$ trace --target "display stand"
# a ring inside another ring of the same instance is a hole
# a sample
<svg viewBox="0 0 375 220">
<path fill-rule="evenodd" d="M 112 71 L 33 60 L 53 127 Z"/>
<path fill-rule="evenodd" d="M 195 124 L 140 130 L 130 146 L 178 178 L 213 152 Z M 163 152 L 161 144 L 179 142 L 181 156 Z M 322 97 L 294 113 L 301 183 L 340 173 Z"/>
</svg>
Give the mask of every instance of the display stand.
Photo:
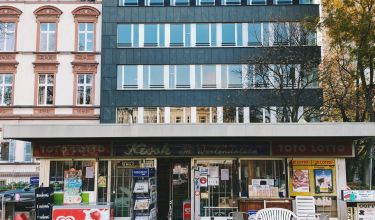
<svg viewBox="0 0 375 220">
<path fill-rule="evenodd" d="M 156 203 L 157 199 L 157 193 L 155 172 L 155 168 L 137 168 L 133 170 L 132 174 L 133 178 L 133 198 L 134 202 L 133 211 L 133 215 L 132 220 L 157 220 L 157 213 L 156 209 L 157 207 Z"/>
</svg>

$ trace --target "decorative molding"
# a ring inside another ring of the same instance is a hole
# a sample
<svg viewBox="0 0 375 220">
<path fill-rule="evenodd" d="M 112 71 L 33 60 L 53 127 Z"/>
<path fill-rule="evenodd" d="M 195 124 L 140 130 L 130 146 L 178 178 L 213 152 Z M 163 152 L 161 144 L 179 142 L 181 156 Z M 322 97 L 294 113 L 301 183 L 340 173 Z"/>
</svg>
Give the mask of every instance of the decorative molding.
<svg viewBox="0 0 375 220">
<path fill-rule="evenodd" d="M 97 68 L 98 64 L 96 63 L 74 63 L 73 61 L 72 66 L 73 64 L 73 72 L 76 73 L 93 73 L 93 74 L 97 73 Z"/>
<path fill-rule="evenodd" d="M 58 19 L 63 12 L 59 9 L 53 6 L 47 5 L 45 6 L 43 6 L 35 10 L 34 13 L 37 19 L 37 20 L 42 19 L 53 19 L 58 20 Z"/>
<path fill-rule="evenodd" d="M 0 73 L 16 73 L 17 68 L 17 64 L 19 63 L 13 63 L 15 64 L 9 63 L 0 63 Z"/>
<path fill-rule="evenodd" d="M 22 13 L 23 12 L 14 7 L 10 6 L 0 6 L 0 22 L 18 22 L 18 20 L 20 16 Z"/>
<path fill-rule="evenodd" d="M 96 63 L 96 53 L 75 53 L 74 56 L 74 63 Z"/>
<path fill-rule="evenodd" d="M 2 116 L 6 116 L 13 115 L 13 108 L 6 108 L 0 107 L 0 119 Z"/>
<path fill-rule="evenodd" d="M 77 108 L 73 108 L 73 115 L 78 115 L 82 116 L 83 115 L 88 116 L 88 115 L 92 116 L 95 115 L 94 108 L 80 107 L 75 107 Z"/>
<path fill-rule="evenodd" d="M 82 17 L 93 17 L 97 19 L 101 13 L 100 12 L 99 10 L 93 7 L 89 6 L 81 6 L 72 11 L 72 15 L 73 14 L 75 18 Z"/>
<path fill-rule="evenodd" d="M 35 63 L 43 62 L 44 64 L 45 62 L 52 63 L 58 63 L 57 60 L 57 55 L 56 53 L 52 54 L 48 53 L 40 53 L 36 54 L 36 59 Z"/>
<path fill-rule="evenodd" d="M 36 74 L 43 73 L 49 73 L 53 74 L 57 73 L 59 63 L 42 63 L 34 62 L 34 71 Z"/>
<path fill-rule="evenodd" d="M 38 107 L 34 108 L 34 115 L 41 116 L 50 116 L 55 114 L 55 110 L 54 108 L 50 108 L 46 107 L 46 108 L 41 107 Z"/>
<path fill-rule="evenodd" d="M 15 73 L 17 68 L 18 63 L 16 59 L 16 53 L 0 53 L 0 72 L 5 73 L 3 72 L 10 73 L 8 72 Z"/>
</svg>

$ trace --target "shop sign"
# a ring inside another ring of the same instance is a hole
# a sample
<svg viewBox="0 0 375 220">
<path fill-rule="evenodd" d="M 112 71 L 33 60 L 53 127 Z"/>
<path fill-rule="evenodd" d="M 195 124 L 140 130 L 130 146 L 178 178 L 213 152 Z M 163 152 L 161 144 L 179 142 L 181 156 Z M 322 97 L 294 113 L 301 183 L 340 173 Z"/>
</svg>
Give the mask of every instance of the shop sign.
<svg viewBox="0 0 375 220">
<path fill-rule="evenodd" d="M 182 144 L 168 143 L 114 143 L 114 156 L 220 156 L 239 156 L 237 155 L 246 156 L 270 156 L 270 142 L 258 141 L 260 142 L 251 142 L 243 143 L 245 142 L 231 144 L 213 143 Z"/>
<path fill-rule="evenodd" d="M 207 178 L 209 177 L 205 176 L 201 176 L 199 180 L 200 186 L 201 187 L 207 187 L 208 183 L 208 179 Z"/>
<path fill-rule="evenodd" d="M 72 157 L 90 157 L 107 156 L 111 156 L 111 150 L 109 146 L 98 144 L 51 144 L 37 143 L 33 145 L 33 156 L 38 158 L 43 157 L 63 157 L 67 156 Z"/>
<path fill-rule="evenodd" d="M 47 220 L 51 219 L 52 214 L 52 210 L 53 198 L 52 199 L 53 192 L 53 188 L 51 187 L 39 187 L 35 189 L 35 206 L 36 216 L 36 220 Z"/>
<path fill-rule="evenodd" d="M 183 220 L 191 220 L 191 205 L 190 201 L 184 201 L 183 204 Z"/>
<path fill-rule="evenodd" d="M 219 186 L 219 177 L 209 177 L 208 180 L 208 186 Z"/>
<path fill-rule="evenodd" d="M 333 157 L 331 156 L 345 157 L 349 157 L 353 156 L 353 147 L 351 141 L 291 141 L 275 141 L 272 144 L 271 152 L 272 150 L 272 156 L 320 156 L 318 157 L 326 156 Z"/>
<path fill-rule="evenodd" d="M 375 190 L 343 190 L 342 193 L 342 199 L 346 202 L 375 202 Z"/>
<path fill-rule="evenodd" d="M 363 220 L 374 220 L 375 218 L 375 203 L 358 203 L 357 206 L 358 214 L 357 212 L 358 219 Z"/>
<path fill-rule="evenodd" d="M 33 177 L 30 177 L 30 184 L 35 185 L 39 185 L 39 177 L 37 176 Z"/>
<path fill-rule="evenodd" d="M 136 168 L 132 170 L 132 176 L 135 177 L 149 177 L 154 176 L 155 172 L 155 169 L 149 168 Z"/>
<path fill-rule="evenodd" d="M 335 164 L 335 160 L 292 160 L 292 165 L 295 166 L 334 166 Z"/>
<path fill-rule="evenodd" d="M 111 220 L 112 218 L 110 213 L 110 209 L 106 208 L 72 208 L 66 207 L 68 208 L 54 209 L 53 212 L 53 216 L 52 220 L 84 220 L 88 219 L 93 220 Z"/>
</svg>

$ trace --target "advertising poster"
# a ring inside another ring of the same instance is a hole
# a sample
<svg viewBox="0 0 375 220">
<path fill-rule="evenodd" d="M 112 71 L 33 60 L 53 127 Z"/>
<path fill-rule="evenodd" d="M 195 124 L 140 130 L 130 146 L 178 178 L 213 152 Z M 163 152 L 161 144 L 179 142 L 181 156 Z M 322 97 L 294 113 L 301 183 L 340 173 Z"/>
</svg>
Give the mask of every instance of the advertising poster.
<svg viewBox="0 0 375 220">
<path fill-rule="evenodd" d="M 110 220 L 112 219 L 110 215 L 110 209 L 106 208 L 91 208 L 93 209 L 85 208 L 66 208 L 64 209 L 55 209 L 53 212 L 53 216 L 52 220 Z"/>
<path fill-rule="evenodd" d="M 81 192 L 82 182 L 82 172 L 83 171 L 72 168 L 70 170 L 64 171 L 64 204 L 77 204 L 81 202 L 82 200 L 81 195 L 80 197 Z"/>
<path fill-rule="evenodd" d="M 333 183 L 332 170 L 328 169 L 316 169 L 315 171 L 314 169 L 315 183 L 315 193 L 319 194 L 320 193 L 329 193 L 333 192 Z"/>
<path fill-rule="evenodd" d="M 297 170 L 293 170 L 293 175 L 292 179 L 293 191 L 296 192 L 309 192 L 310 190 L 309 174 L 309 170 L 301 169 L 295 169 Z"/>
<path fill-rule="evenodd" d="M 358 220 L 375 220 L 375 203 L 359 203 L 357 204 L 357 208 L 358 214 L 357 212 Z"/>
</svg>

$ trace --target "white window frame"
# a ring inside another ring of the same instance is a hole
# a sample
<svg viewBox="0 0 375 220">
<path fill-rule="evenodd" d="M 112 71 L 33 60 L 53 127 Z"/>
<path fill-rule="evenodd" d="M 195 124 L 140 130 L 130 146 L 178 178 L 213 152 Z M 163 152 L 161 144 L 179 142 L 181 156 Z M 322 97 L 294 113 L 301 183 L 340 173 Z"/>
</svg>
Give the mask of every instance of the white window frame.
<svg viewBox="0 0 375 220">
<path fill-rule="evenodd" d="M 0 84 L 1 93 L 0 102 L 0 106 L 7 106 L 12 104 L 13 88 L 13 84 L 14 78 L 13 74 L 7 73 L 5 74 L 0 74 L 0 76 L 2 79 L 2 84 Z M 4 103 L 5 93 L 5 88 L 7 87 L 11 87 L 11 99 L 9 104 Z M 11 76 L 12 78 L 12 82 L 10 84 L 6 84 L 5 82 L 5 78 L 8 76 Z"/>
<path fill-rule="evenodd" d="M 2 44 L 3 48 L 4 49 L 0 50 L 0 51 L 5 52 L 10 52 L 15 50 L 16 38 L 15 34 L 16 30 L 16 23 L 12 22 L 0 22 L 0 25 L 4 27 L 4 28 L 5 29 L 1 30 L 0 35 L 1 39 L 3 36 L 4 40 L 3 45 Z M 13 45 L 12 45 L 10 50 L 7 50 L 7 49 L 9 42 L 12 42 L 12 41 L 8 41 L 10 40 L 6 37 L 6 35 L 10 36 L 11 35 L 13 36 L 13 40 Z M 14 29 L 10 30 L 9 29 L 9 25 L 12 24 L 13 24 Z"/>
<path fill-rule="evenodd" d="M 82 22 L 78 23 L 78 51 L 85 52 L 93 52 L 95 47 L 95 23 L 91 22 Z M 91 39 L 93 43 L 93 47 L 92 50 L 89 50 L 88 47 L 88 43 L 89 37 L 88 39 L 89 34 L 92 34 L 93 38 L 94 39 Z M 85 49 L 81 50 L 80 45 L 80 35 L 83 34 L 84 34 L 84 48 Z M 88 25 L 93 25 L 93 30 L 91 31 L 88 30 Z M 85 26 L 85 30 L 81 31 L 80 29 L 80 25 L 84 25 Z"/>
<path fill-rule="evenodd" d="M 78 74 L 77 75 L 77 93 L 76 104 L 82 106 L 88 106 L 92 105 L 93 101 L 93 82 L 94 78 L 92 73 L 80 73 Z M 83 87 L 83 95 L 84 99 L 83 100 L 83 104 L 79 103 L 78 102 L 79 91 L 79 87 Z M 90 95 L 90 103 L 88 104 L 86 104 L 86 96 L 87 98 L 86 89 L 89 87 L 91 87 L 91 91 L 89 95 Z M 84 78 L 84 82 L 83 83 L 79 83 L 79 76 L 82 76 L 82 74 Z M 87 83 L 87 77 L 90 76 L 91 76 L 91 83 Z"/>
<path fill-rule="evenodd" d="M 37 102 L 38 106 L 49 106 L 54 105 L 54 99 L 55 93 L 54 95 L 55 86 L 54 84 L 56 79 L 55 78 L 55 74 L 51 73 L 42 73 L 44 74 L 39 74 L 37 75 L 38 79 L 38 90 L 37 95 L 38 93 Z M 48 87 L 52 87 L 53 94 L 52 99 L 53 99 L 53 103 L 51 104 L 47 104 L 48 94 L 47 89 L 48 91 Z M 40 94 L 39 92 L 39 88 L 40 88 L 43 87 L 45 88 L 44 93 L 44 98 L 43 103 L 39 103 L 39 98 Z M 48 83 L 48 76 L 49 76 L 52 75 L 53 77 L 53 83 Z M 40 77 L 43 76 L 45 77 L 45 83 L 40 84 Z"/>
<path fill-rule="evenodd" d="M 56 51 L 56 30 L 57 26 L 56 23 L 40 23 L 40 35 L 39 50 L 43 52 L 47 52 Z M 43 50 L 42 45 L 42 35 L 45 34 L 46 36 L 46 50 Z M 54 43 L 53 48 L 49 48 L 50 44 L 51 36 L 51 34 L 54 40 Z M 45 31 L 42 30 L 42 25 L 47 25 L 47 30 Z M 51 25 L 55 25 L 55 30 L 53 31 L 51 31 Z"/>
</svg>

